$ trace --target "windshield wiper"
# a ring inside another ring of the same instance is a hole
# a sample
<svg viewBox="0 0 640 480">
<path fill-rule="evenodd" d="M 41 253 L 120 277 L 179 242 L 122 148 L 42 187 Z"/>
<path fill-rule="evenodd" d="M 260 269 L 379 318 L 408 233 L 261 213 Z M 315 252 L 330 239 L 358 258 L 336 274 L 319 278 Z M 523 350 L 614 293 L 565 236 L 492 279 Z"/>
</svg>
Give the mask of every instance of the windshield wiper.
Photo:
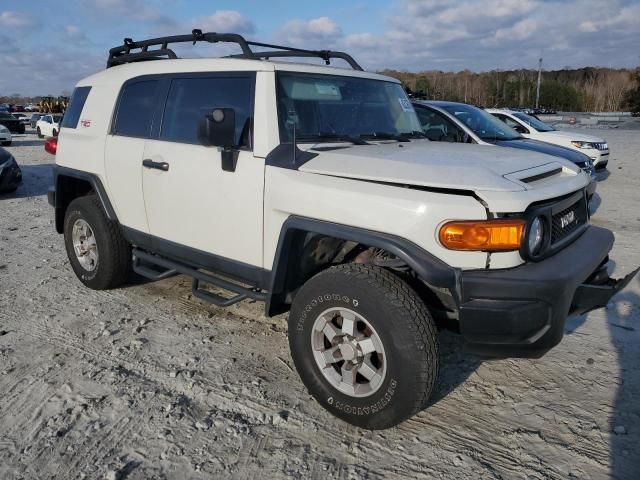
<svg viewBox="0 0 640 480">
<path fill-rule="evenodd" d="M 329 142 L 333 141 L 338 142 L 349 142 L 355 145 L 368 145 L 370 144 L 358 137 L 354 137 L 349 135 L 338 134 L 332 133 L 320 133 L 316 135 L 299 136 L 297 140 L 301 142 L 306 142 L 310 141 L 317 142 Z"/>
<path fill-rule="evenodd" d="M 374 133 L 360 135 L 360 138 L 366 138 L 374 140 L 394 140 L 400 142 L 408 142 L 411 140 L 404 134 L 399 134 L 384 132 L 372 132 Z"/>
</svg>

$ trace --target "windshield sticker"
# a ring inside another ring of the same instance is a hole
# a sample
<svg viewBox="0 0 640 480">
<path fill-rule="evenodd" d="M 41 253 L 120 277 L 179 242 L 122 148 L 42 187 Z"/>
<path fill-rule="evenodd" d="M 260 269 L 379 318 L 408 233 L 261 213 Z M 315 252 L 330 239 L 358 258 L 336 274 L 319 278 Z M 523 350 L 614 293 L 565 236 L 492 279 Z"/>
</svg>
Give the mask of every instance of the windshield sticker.
<svg viewBox="0 0 640 480">
<path fill-rule="evenodd" d="M 315 87 L 318 94 L 336 97 L 340 97 L 340 93 L 336 84 L 315 82 Z"/>
<path fill-rule="evenodd" d="M 400 97 L 398 100 L 404 112 L 410 112 L 414 110 L 410 102 L 405 96 L 405 98 Z"/>
</svg>

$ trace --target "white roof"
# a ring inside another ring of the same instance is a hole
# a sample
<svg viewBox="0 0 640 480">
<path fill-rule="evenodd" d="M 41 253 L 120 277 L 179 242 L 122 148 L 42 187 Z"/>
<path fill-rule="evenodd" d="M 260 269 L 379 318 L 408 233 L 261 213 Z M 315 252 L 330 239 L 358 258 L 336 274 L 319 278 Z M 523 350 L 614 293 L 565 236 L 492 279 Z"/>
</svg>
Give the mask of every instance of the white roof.
<svg viewBox="0 0 640 480">
<path fill-rule="evenodd" d="M 78 86 L 89 85 L 94 85 L 98 83 L 122 83 L 128 79 L 143 75 L 191 72 L 231 72 L 254 71 L 289 71 L 346 76 L 375 79 L 400 83 L 397 79 L 374 73 L 338 67 L 289 62 L 284 61 L 256 60 L 236 58 L 200 58 L 196 59 L 169 59 L 135 62 L 125 64 L 112 67 L 85 78 L 78 82 Z"/>
</svg>

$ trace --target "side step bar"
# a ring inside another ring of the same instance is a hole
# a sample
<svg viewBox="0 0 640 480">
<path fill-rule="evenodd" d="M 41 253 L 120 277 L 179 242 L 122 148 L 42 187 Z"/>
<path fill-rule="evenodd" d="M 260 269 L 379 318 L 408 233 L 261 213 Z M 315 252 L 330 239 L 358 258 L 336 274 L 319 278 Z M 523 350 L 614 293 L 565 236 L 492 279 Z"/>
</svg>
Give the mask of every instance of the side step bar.
<svg viewBox="0 0 640 480">
<path fill-rule="evenodd" d="M 260 301 L 266 301 L 268 295 L 256 288 L 247 288 L 230 281 L 171 260 L 148 253 L 138 249 L 133 249 L 133 270 L 137 273 L 152 280 L 160 280 L 178 274 L 183 274 L 192 277 L 192 294 L 196 297 L 221 307 L 227 307 L 248 298 Z M 200 288 L 200 282 L 213 285 L 236 294 L 229 299 Z M 142 262 L 165 269 L 160 271 L 144 265 L 140 262 Z"/>
</svg>

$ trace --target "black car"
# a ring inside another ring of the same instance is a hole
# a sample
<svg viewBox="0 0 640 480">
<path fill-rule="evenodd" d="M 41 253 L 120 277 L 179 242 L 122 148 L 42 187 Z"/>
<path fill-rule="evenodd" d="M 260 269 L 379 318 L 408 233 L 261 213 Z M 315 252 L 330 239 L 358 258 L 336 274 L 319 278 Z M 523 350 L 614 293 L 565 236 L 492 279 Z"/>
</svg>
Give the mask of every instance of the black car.
<svg viewBox="0 0 640 480">
<path fill-rule="evenodd" d="M 534 151 L 566 159 L 572 162 L 590 175 L 591 181 L 587 189 L 589 196 L 593 195 L 596 189 L 596 177 L 595 170 L 592 160 L 585 154 L 568 148 L 532 139 L 527 139 L 511 128 L 485 111 L 474 106 L 462 103 L 442 101 L 418 101 L 413 103 L 415 109 L 427 137 L 434 141 L 464 142 L 482 144 L 488 144 Z"/>
<path fill-rule="evenodd" d="M 0 193 L 6 193 L 15 191 L 22 181 L 22 174 L 21 170 L 12 154 L 0 146 Z"/>
<path fill-rule="evenodd" d="M 30 119 L 29 123 L 31 128 L 35 129 L 37 121 L 43 116 L 46 114 L 40 113 L 33 113 L 30 118 Z"/>
<path fill-rule="evenodd" d="M 6 126 L 12 133 L 25 134 L 25 125 L 21 121 L 10 113 L 6 112 L 0 112 L 0 124 Z"/>
</svg>

